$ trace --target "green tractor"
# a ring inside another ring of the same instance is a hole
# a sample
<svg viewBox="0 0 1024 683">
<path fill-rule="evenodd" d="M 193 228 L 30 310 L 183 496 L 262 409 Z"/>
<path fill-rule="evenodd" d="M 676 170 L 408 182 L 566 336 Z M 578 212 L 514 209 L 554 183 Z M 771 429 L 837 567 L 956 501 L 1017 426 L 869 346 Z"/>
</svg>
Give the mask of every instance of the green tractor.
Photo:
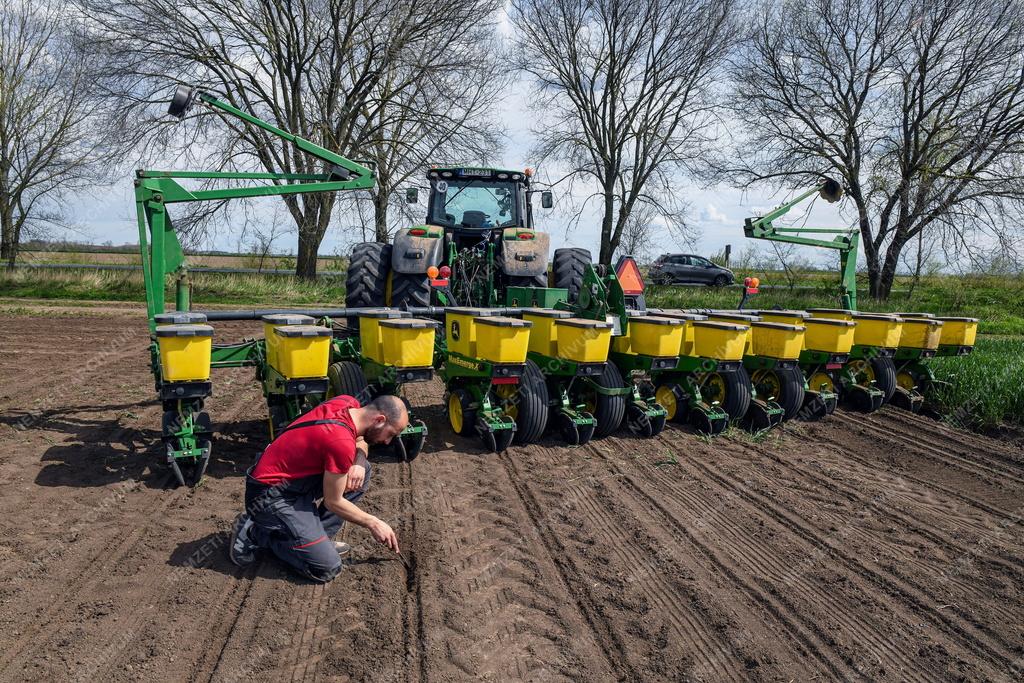
<svg viewBox="0 0 1024 683">
<path fill-rule="evenodd" d="M 357 244 L 352 253 L 347 282 L 346 308 L 389 306 L 399 308 L 431 306 L 495 307 L 504 305 L 553 306 L 555 294 L 520 289 L 558 287 L 567 290 L 570 303 L 575 301 L 592 257 L 585 249 L 555 249 L 551 279 L 548 274 L 550 235 L 535 228 L 532 196 L 540 191 L 542 208 L 552 208 L 552 192 L 531 189 L 531 172 L 486 168 L 431 168 L 426 175 L 430 185 L 425 223 L 400 230 L 391 244 L 373 242 Z M 522 296 L 540 296 L 544 300 L 511 302 L 510 293 Z M 407 202 L 419 203 L 419 187 L 407 190 Z"/>
</svg>

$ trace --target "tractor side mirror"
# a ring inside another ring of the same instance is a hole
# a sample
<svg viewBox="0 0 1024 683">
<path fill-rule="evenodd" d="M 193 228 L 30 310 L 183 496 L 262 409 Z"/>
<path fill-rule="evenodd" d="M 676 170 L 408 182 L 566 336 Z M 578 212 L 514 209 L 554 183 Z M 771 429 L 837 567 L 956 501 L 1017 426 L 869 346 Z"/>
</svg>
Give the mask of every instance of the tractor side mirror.
<svg viewBox="0 0 1024 683">
<path fill-rule="evenodd" d="M 406 202 L 409 204 L 418 204 L 418 188 L 412 187 L 406 189 Z"/>
<path fill-rule="evenodd" d="M 545 191 L 541 193 L 541 204 L 542 208 L 547 209 L 553 208 L 553 193 L 550 191 Z"/>
</svg>

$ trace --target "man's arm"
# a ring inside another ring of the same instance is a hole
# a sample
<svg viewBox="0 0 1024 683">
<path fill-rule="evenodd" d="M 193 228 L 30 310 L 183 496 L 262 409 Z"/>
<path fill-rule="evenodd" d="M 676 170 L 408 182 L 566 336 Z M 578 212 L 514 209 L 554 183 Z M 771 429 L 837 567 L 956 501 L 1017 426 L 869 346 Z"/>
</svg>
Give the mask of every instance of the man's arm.
<svg viewBox="0 0 1024 683">
<path fill-rule="evenodd" d="M 325 506 L 344 520 L 368 529 L 377 541 L 387 546 L 395 552 L 399 552 L 399 546 L 396 534 L 389 525 L 378 518 L 363 511 L 358 507 L 344 498 L 348 475 L 325 472 L 323 485 L 324 497 L 323 501 Z"/>
<path fill-rule="evenodd" d="M 356 442 L 356 458 L 355 462 L 349 469 L 347 473 L 347 480 L 345 491 L 350 492 L 360 489 L 364 485 L 367 466 L 368 445 L 363 437 L 357 437 Z"/>
</svg>

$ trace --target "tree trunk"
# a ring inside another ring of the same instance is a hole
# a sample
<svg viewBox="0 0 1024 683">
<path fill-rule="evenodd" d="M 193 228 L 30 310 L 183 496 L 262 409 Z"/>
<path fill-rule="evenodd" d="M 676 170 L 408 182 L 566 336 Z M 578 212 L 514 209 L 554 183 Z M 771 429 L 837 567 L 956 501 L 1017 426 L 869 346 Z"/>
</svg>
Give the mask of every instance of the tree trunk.
<svg viewBox="0 0 1024 683">
<path fill-rule="evenodd" d="M 333 206 L 334 199 L 333 195 L 322 194 L 315 196 L 310 195 L 303 198 L 301 213 L 293 212 L 298 228 L 298 251 L 296 267 L 296 276 L 302 279 L 312 280 L 316 277 L 319 248 L 325 235 Z"/>
<path fill-rule="evenodd" d="M 604 205 L 604 213 L 602 221 L 599 260 L 600 264 L 610 265 L 615 246 L 612 239 L 614 216 L 614 194 L 610 189 L 606 189 L 604 193 L 605 200 Z"/>
<path fill-rule="evenodd" d="M 373 194 L 374 217 L 375 233 L 375 241 L 385 243 L 389 242 L 389 235 L 387 219 L 388 209 L 388 201 L 389 193 L 378 187 L 378 191 Z"/>
<path fill-rule="evenodd" d="M 301 279 L 312 280 L 316 277 L 319 242 L 312 233 L 300 226 L 299 234 L 298 253 L 296 267 L 296 276 Z"/>
<path fill-rule="evenodd" d="M 876 298 L 881 301 L 887 300 L 890 296 L 899 260 L 900 255 L 905 245 L 905 239 L 892 242 L 886 252 L 886 256 L 879 275 Z"/>
<path fill-rule="evenodd" d="M 8 268 L 13 268 L 16 257 L 17 246 L 14 241 L 13 221 L 9 215 L 4 215 L 0 217 L 0 259 L 7 263 Z"/>
</svg>

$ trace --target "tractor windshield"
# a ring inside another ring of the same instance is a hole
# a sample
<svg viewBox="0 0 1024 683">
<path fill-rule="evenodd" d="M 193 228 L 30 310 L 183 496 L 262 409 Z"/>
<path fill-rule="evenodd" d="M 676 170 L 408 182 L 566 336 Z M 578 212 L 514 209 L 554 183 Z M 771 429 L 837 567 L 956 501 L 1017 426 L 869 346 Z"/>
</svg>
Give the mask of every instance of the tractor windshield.
<svg viewBox="0 0 1024 683">
<path fill-rule="evenodd" d="M 521 225 L 515 185 L 513 182 L 479 178 L 475 179 L 454 179 L 450 181 L 437 181 L 430 208 L 429 222 L 436 225 L 465 229 L 489 229 Z"/>
</svg>

